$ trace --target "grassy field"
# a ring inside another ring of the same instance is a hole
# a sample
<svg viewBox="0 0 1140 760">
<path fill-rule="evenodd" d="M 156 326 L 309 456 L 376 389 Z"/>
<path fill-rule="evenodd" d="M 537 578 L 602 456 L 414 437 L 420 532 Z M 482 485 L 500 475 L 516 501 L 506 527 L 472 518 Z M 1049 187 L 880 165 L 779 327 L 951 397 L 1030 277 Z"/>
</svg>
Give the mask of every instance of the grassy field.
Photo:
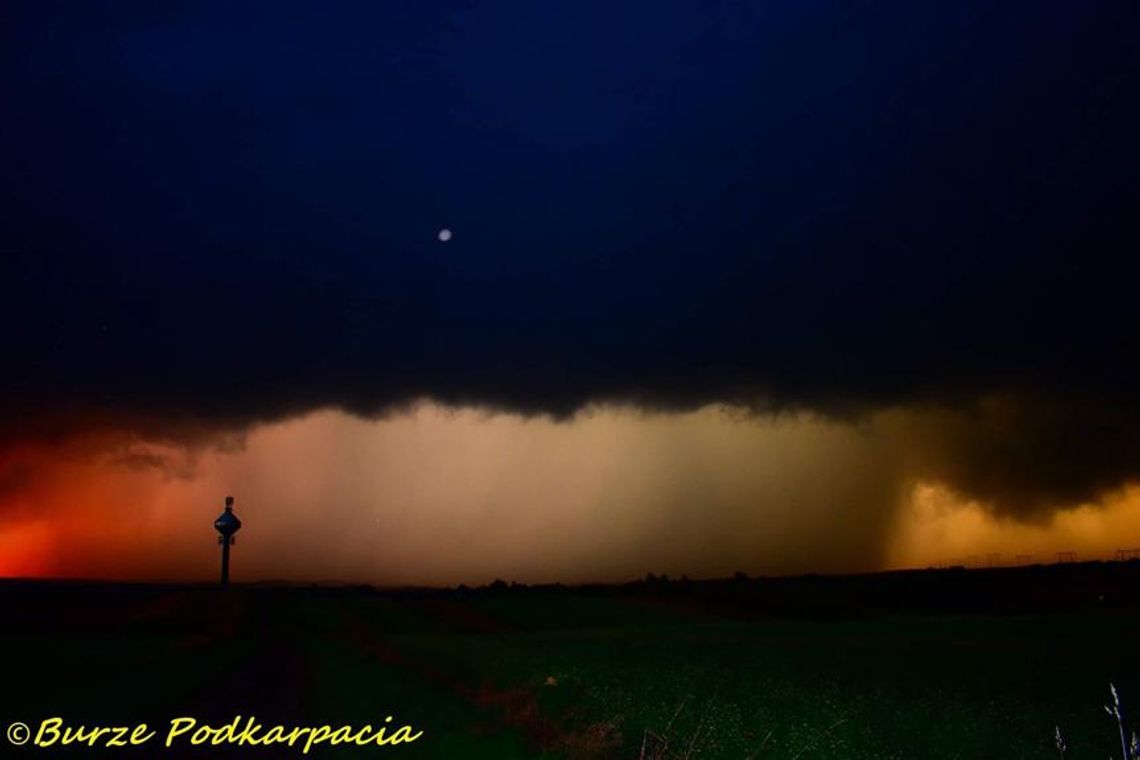
<svg viewBox="0 0 1140 760">
<path fill-rule="evenodd" d="M 8 660 L 2 719 L 30 724 L 57 714 L 72 724 L 163 724 L 182 714 L 218 724 L 253 713 L 265 725 L 376 724 L 389 714 L 426 732 L 417 742 L 391 748 L 317 747 L 314 757 L 533 758 L 1057 758 L 1052 731 L 1060 724 L 1074 758 L 1120 756 L 1115 724 L 1103 711 L 1110 680 L 1140 701 L 1140 658 L 1135 645 L 1138 616 L 1130 607 L 1013 614 L 869 614 L 814 617 L 740 614 L 741 606 L 723 609 L 659 591 L 538 590 L 410 595 L 357 590 L 246 588 L 74 586 L 0 586 L 7 611 L 3 641 Z M 67 749 L 52 757 L 302 757 L 290 748 L 219 750 L 179 746 L 124 750 Z M 5 747 L 5 755 L 47 756 L 47 750 Z"/>
</svg>

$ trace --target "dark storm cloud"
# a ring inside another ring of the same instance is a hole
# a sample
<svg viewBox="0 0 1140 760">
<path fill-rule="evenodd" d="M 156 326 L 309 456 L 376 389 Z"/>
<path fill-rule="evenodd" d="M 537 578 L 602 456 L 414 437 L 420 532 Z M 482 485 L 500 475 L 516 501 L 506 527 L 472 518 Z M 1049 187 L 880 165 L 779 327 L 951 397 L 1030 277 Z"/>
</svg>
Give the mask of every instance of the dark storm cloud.
<svg viewBox="0 0 1140 760">
<path fill-rule="evenodd" d="M 894 430 L 903 434 L 897 441 L 912 475 L 951 484 L 961 495 L 989 503 L 999 515 L 1032 519 L 1047 516 L 1054 510 L 1075 505 L 1119 489 L 1126 481 L 1135 480 L 1140 464 L 1140 441 L 1135 432 L 1139 415 L 1133 402 L 1090 401 L 1074 397 L 1044 397 L 1029 395 L 985 399 L 966 408 L 913 415 Z"/>
<path fill-rule="evenodd" d="M 8 436 L 67 431 L 78 422 L 162 432 L 240 426 L 331 405 L 371 415 L 421 396 L 560 416 L 599 399 L 678 409 L 718 401 L 848 415 L 898 405 L 933 404 L 961 411 L 928 430 L 932 467 L 962 490 L 1024 512 L 1131 480 L 1138 470 L 1136 274 L 1138 16 L 1134 3 L 682 3 L 622 4 L 282 3 L 272 5 L 29 2 L 7 7 L 3 30 L 2 221 L 3 419 Z M 1010 419 L 971 409 L 983 397 L 1001 397 L 1017 411 Z"/>
</svg>

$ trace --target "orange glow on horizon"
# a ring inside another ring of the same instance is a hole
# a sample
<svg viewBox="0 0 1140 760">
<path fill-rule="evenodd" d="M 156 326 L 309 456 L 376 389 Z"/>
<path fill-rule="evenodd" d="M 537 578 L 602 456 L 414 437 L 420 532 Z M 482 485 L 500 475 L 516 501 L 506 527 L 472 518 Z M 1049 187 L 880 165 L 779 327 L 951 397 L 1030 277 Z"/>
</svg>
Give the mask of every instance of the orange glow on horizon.
<svg viewBox="0 0 1140 760">
<path fill-rule="evenodd" d="M 52 577 L 57 575 L 54 559 L 53 541 L 57 528 L 45 522 L 26 522 L 12 525 L 6 525 L 0 528 L 0 577 L 9 578 Z"/>
<path fill-rule="evenodd" d="M 909 568 L 952 565 L 981 566 L 1055 562 L 1059 552 L 1075 552 L 1078 560 L 1112 560 L 1118 550 L 1140 547 L 1140 487 L 1129 487 L 1108 496 L 1100 504 L 1087 504 L 1059 512 L 1039 524 L 997 518 L 978 503 L 960 499 L 943 486 L 917 483 L 908 503 L 901 508 L 887 564 L 888 568 Z"/>
<path fill-rule="evenodd" d="M 897 440 L 812 416 L 760 418 L 710 408 L 674 414 L 600 408 L 565 422 L 423 405 L 406 414 L 368 422 L 331 410 L 248 430 L 245 447 L 197 451 L 162 469 L 152 466 L 154 447 L 140 449 L 148 456 L 124 457 L 120 440 L 101 455 L 28 448 L 18 455 L 26 477 L 0 494 L 0 576 L 209 581 L 217 575 L 218 553 L 212 523 L 229 492 L 237 497 L 236 511 L 245 523 L 234 552 L 234 580 L 350 581 L 385 585 L 483 583 L 498 577 L 525 582 L 621 581 L 654 572 L 695 577 L 856 571 L 949 564 L 1000 552 L 1006 564 L 1022 553 L 1050 562 L 1057 551 L 1076 551 L 1081 559 L 1111 558 L 1117 549 L 1140 546 L 1140 488 L 1123 489 L 1100 504 L 1076 506 L 1033 525 L 996 519 L 979 504 L 960 501 L 939 484 L 898 485 Z"/>
</svg>

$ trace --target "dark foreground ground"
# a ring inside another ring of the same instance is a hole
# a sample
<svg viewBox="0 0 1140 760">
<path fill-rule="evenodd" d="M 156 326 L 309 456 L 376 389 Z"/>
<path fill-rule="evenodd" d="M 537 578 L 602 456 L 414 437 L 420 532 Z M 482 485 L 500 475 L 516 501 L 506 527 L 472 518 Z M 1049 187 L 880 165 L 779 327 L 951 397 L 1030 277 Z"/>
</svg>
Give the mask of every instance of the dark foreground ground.
<svg viewBox="0 0 1140 760">
<path fill-rule="evenodd" d="M 61 715 L 70 725 L 168 725 L 172 717 L 189 716 L 218 725 L 252 714 L 265 725 L 378 724 L 389 714 L 426 732 L 417 742 L 391 748 L 318 747 L 309 757 L 502 758 L 1057 758 L 1053 726 L 1061 726 L 1072 758 L 1121 757 L 1115 722 L 1103 712 L 1110 680 L 1119 687 L 1127 714 L 1131 696 L 1140 707 L 1140 562 L 965 571 L 933 571 L 866 576 L 634 584 L 614 587 L 516 588 L 423 592 L 344 588 L 236 586 L 227 591 L 205 586 L 0 582 L 3 665 L 2 727 Z M 162 748 L 160 738 L 136 749 L 15 748 L 0 738 L 0 757 L 57 758 L 303 757 L 298 749 Z"/>
</svg>

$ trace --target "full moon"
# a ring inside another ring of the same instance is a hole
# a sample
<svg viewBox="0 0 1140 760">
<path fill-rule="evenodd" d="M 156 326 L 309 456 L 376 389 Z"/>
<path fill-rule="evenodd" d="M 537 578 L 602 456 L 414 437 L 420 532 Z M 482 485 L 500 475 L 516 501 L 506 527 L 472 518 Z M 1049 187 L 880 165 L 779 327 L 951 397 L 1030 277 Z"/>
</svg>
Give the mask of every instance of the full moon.
<svg viewBox="0 0 1140 760">
<path fill-rule="evenodd" d="M 442 242 L 446 242 L 450 240 L 452 236 L 451 230 L 446 228 L 442 228 L 438 233 L 438 239 Z"/>
</svg>

